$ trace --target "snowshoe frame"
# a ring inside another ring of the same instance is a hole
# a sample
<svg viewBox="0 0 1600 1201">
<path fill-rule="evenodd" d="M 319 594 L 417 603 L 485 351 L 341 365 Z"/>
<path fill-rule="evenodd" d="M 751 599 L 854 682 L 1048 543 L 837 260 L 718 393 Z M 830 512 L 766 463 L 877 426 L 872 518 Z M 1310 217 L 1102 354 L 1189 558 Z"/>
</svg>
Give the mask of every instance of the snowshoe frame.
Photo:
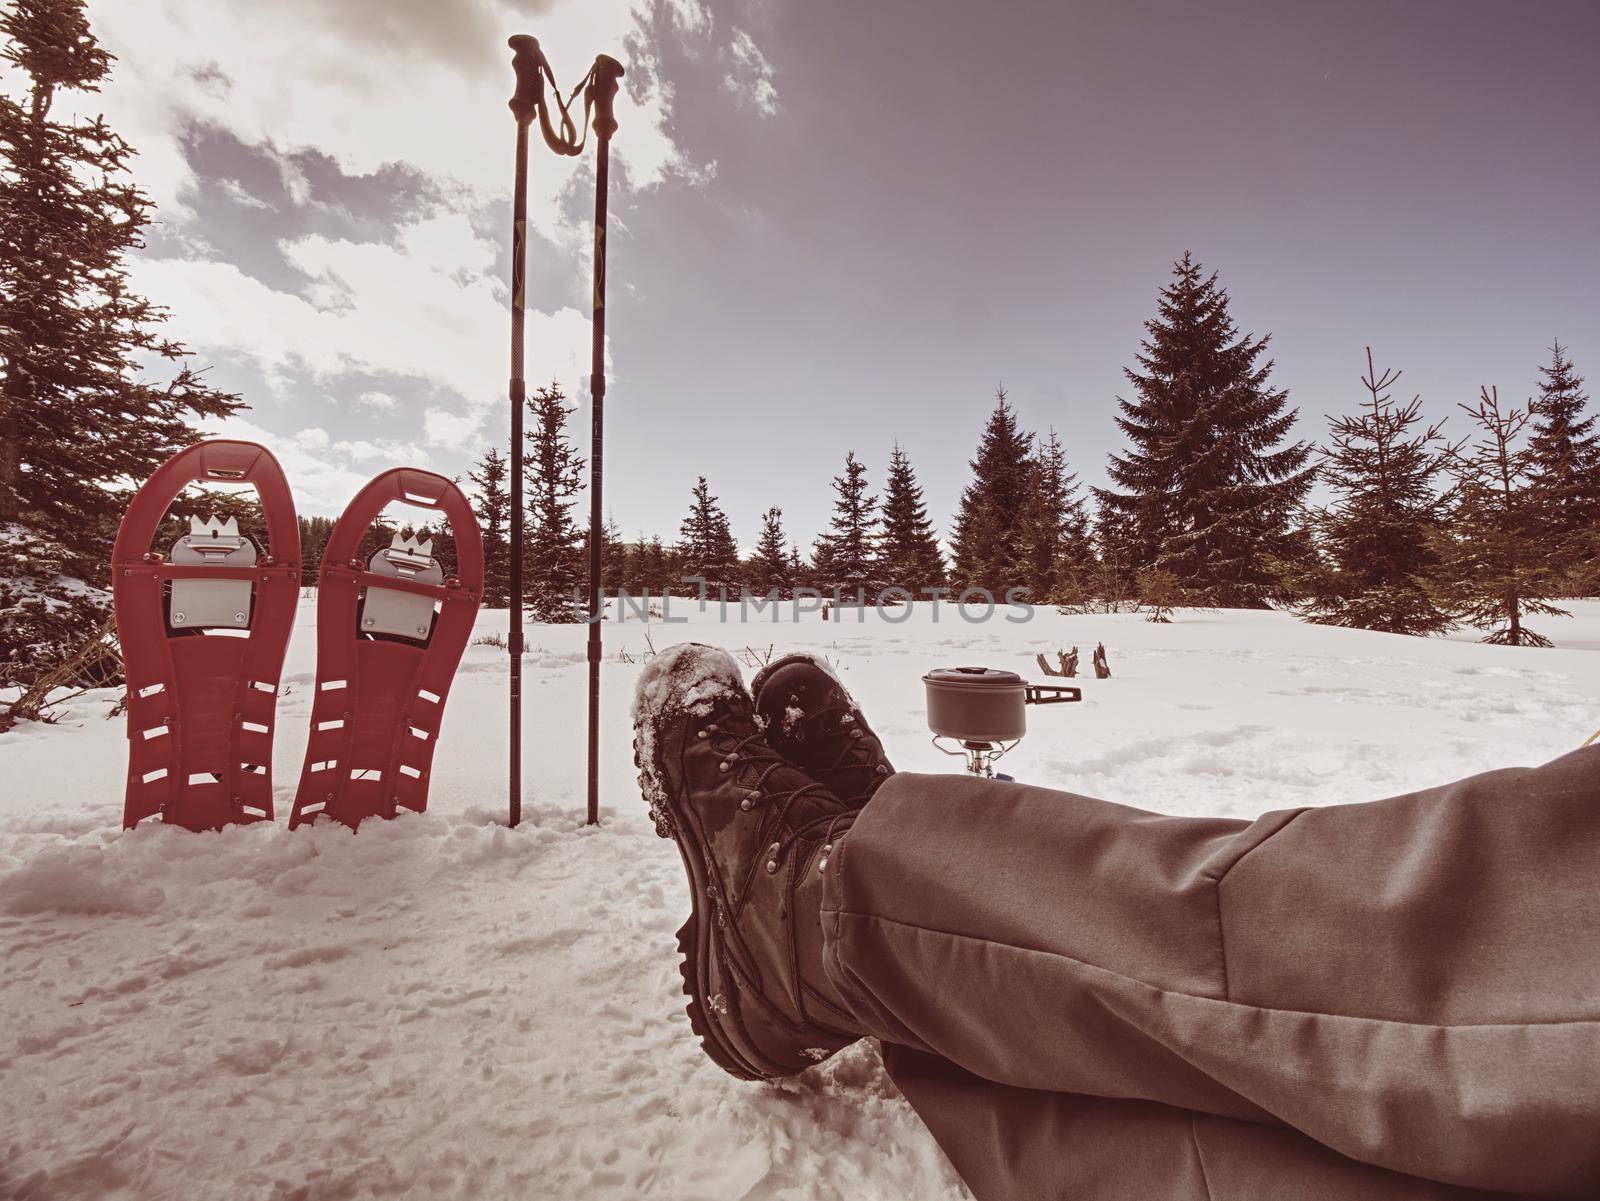
<svg viewBox="0 0 1600 1201">
<path fill-rule="evenodd" d="M 123 825 L 127 829 L 149 816 L 196 831 L 273 818 L 271 760 L 280 673 L 295 614 L 300 574 L 299 532 L 291 492 L 277 459 L 262 446 L 244 441 L 210 440 L 188 447 L 163 464 L 137 492 L 119 526 L 112 557 L 114 609 L 126 676 L 126 728 L 129 750 Z M 170 562 L 150 545 L 173 500 L 192 482 L 254 484 L 265 516 L 270 554 L 241 566 Z M 229 622 L 243 637 L 207 633 L 172 622 L 174 587 L 190 582 L 239 585 L 238 620 Z"/>
<path fill-rule="evenodd" d="M 401 808 L 423 813 L 426 809 L 433 756 L 451 683 L 475 622 L 483 587 L 482 536 L 465 494 L 448 478 L 419 469 L 397 468 L 377 476 L 351 501 L 329 536 L 319 575 L 317 622 L 317 678 L 307 751 L 290 821 L 290 829 L 323 814 L 354 828 L 366 817 L 393 818 Z M 454 540 L 457 576 L 441 582 L 377 572 L 355 557 L 372 522 L 389 503 L 398 501 L 443 513 Z M 419 597 L 438 606 L 429 629 L 414 638 L 403 636 L 373 637 L 360 629 L 366 599 L 373 591 Z"/>
</svg>

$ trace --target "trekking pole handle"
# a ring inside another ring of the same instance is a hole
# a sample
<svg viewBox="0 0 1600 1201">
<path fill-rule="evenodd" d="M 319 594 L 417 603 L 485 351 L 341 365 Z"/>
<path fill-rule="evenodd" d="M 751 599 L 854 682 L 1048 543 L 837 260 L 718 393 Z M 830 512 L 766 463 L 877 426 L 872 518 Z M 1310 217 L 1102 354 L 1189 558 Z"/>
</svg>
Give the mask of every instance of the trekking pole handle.
<svg viewBox="0 0 1600 1201">
<path fill-rule="evenodd" d="M 614 113 L 614 101 L 619 89 L 619 80 L 624 74 L 624 68 L 620 62 L 608 55 L 602 54 L 597 56 L 591 72 L 589 88 L 589 98 L 593 111 L 593 127 L 600 138 L 609 139 L 618 128 Z"/>
<path fill-rule="evenodd" d="M 507 40 L 513 52 L 512 66 L 516 76 L 516 90 L 508 105 L 519 124 L 529 124 L 544 107 L 544 72 L 545 61 L 537 39 L 529 35 L 514 35 Z"/>
</svg>

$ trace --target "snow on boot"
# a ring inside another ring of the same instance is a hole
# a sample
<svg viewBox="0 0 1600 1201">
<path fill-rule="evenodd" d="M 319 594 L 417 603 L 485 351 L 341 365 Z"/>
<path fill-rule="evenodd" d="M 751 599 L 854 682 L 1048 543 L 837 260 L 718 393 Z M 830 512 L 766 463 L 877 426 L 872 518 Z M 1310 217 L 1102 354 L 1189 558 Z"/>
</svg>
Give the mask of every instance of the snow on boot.
<svg viewBox="0 0 1600 1201">
<path fill-rule="evenodd" d="M 757 713 L 765 724 L 768 744 L 831 790 L 853 809 L 859 809 L 894 771 L 882 745 L 844 685 L 823 662 L 810 654 L 794 653 L 774 661 L 757 673 L 752 686 Z"/>
<path fill-rule="evenodd" d="M 853 821 L 853 811 L 767 745 L 735 662 L 722 650 L 691 643 L 672 647 L 646 663 L 633 705 L 635 760 L 659 835 L 674 838 L 688 874 L 693 908 L 679 935 L 688 1017 L 706 1052 L 723 1070 L 745 1079 L 774 1078 L 798 1073 L 861 1037 L 822 968 L 821 884 L 832 847 Z"/>
</svg>

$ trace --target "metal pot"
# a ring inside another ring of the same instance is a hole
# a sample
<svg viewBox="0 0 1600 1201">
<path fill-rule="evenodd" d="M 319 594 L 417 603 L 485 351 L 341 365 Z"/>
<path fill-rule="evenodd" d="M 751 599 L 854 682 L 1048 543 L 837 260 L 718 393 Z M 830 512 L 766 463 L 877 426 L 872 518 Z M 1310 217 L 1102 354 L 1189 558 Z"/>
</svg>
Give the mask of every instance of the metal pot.
<svg viewBox="0 0 1600 1201">
<path fill-rule="evenodd" d="M 924 676 L 928 723 L 935 736 L 952 738 L 962 742 L 986 744 L 1015 742 L 1026 734 L 1025 705 L 1073 702 L 1081 699 L 1081 690 L 1071 685 L 1029 685 L 1015 672 L 979 667 L 958 667 L 932 670 Z"/>
<path fill-rule="evenodd" d="M 978 667 L 956 667 L 933 670 L 924 675 L 928 724 L 934 734 L 964 742 L 1009 742 L 1023 737 L 1026 731 L 1025 703 L 1027 687 L 1021 676 L 1010 671 Z"/>
</svg>

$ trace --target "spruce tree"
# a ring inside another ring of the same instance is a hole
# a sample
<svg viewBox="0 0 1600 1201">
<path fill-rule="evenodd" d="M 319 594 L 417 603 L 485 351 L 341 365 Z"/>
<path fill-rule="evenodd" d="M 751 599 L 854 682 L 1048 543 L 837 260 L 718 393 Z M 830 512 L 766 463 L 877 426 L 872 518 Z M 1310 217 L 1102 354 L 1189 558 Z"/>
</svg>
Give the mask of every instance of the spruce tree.
<svg viewBox="0 0 1600 1201">
<path fill-rule="evenodd" d="M 482 532 L 484 561 L 484 582 L 483 605 L 490 608 L 506 608 L 509 604 L 510 587 L 509 570 L 509 540 L 510 500 L 507 488 L 508 463 L 497 447 L 491 446 L 468 477 L 477 488 L 473 507 Z"/>
<path fill-rule="evenodd" d="M 1305 617 L 1320 623 L 1408 634 L 1436 634 L 1452 621 L 1430 591 L 1428 582 L 1438 568 L 1437 537 L 1443 523 L 1443 498 L 1434 483 L 1451 455 L 1438 423 L 1423 427 L 1420 396 L 1402 405 L 1393 402 L 1389 390 L 1402 374 L 1392 368 L 1379 375 L 1367 348 L 1367 374 L 1360 380 L 1368 395 L 1360 414 L 1331 418 L 1331 444 L 1320 449 L 1322 477 L 1336 495 L 1333 503 L 1314 518 L 1313 527 L 1321 559 L 1305 568 L 1297 580 Z"/>
<path fill-rule="evenodd" d="M 601 537 L 601 593 L 603 610 L 605 597 L 613 594 L 622 587 L 628 549 L 621 530 L 612 517 L 608 515 L 602 524 Z M 590 547 L 589 531 L 586 525 L 582 529 L 580 548 L 582 587 L 587 588 Z"/>
<path fill-rule="evenodd" d="M 1102 503 L 1094 523 L 1095 563 L 1086 579 L 1065 581 L 1061 603 L 1063 612 L 1090 612 L 1097 607 L 1106 612 L 1120 612 L 1139 599 L 1141 591 L 1138 578 L 1148 569 L 1139 566 L 1145 545 L 1123 517 L 1112 515 Z"/>
<path fill-rule="evenodd" d="M 1586 414 L 1588 399 L 1566 349 L 1557 340 L 1552 348 L 1552 364 L 1540 368 L 1539 396 L 1532 402 L 1533 423 L 1528 444 L 1532 510 L 1528 536 L 1542 539 L 1554 569 L 1570 577 L 1579 577 L 1600 553 L 1600 432 L 1596 432 L 1597 415 Z"/>
<path fill-rule="evenodd" d="M 897 442 L 891 452 L 886 486 L 881 507 L 882 527 L 880 542 L 882 574 L 888 584 L 904 588 L 916 595 L 944 584 L 946 576 L 944 559 L 924 502 L 922 488 L 903 449 Z"/>
<path fill-rule="evenodd" d="M 335 523 L 333 518 L 318 515 L 309 517 L 302 515 L 298 517 L 301 548 L 302 582 L 304 586 L 315 587 L 318 579 L 320 566 L 327 543 Z"/>
<path fill-rule="evenodd" d="M 1158 624 L 1170 624 L 1175 609 L 1189 602 L 1189 598 L 1175 575 L 1161 568 L 1151 567 L 1140 572 L 1135 580 L 1139 603 L 1147 613 L 1147 621 Z"/>
<path fill-rule="evenodd" d="M 1457 483 L 1450 496 L 1449 526 L 1435 535 L 1441 558 L 1436 590 L 1444 604 L 1469 624 L 1489 632 L 1483 641 L 1503 645 L 1549 647 L 1549 640 L 1523 625 L 1526 614 L 1568 615 L 1545 599 L 1555 591 L 1559 577 L 1547 542 L 1531 536 L 1537 496 L 1530 484 L 1535 455 L 1531 446 L 1516 444 L 1531 416 L 1527 409 L 1500 409 L 1497 390 L 1483 389 L 1476 406 L 1461 405 L 1480 433 L 1469 453 L 1453 452 L 1449 468 Z"/>
<path fill-rule="evenodd" d="M 1262 358 L 1271 337 L 1240 334 L 1230 313 L 1228 293 L 1186 253 L 1173 268 L 1174 282 L 1161 290 L 1157 317 L 1147 322 L 1136 369 L 1124 369 L 1137 398 L 1118 398 L 1118 423 L 1132 444 L 1127 453 L 1110 457 L 1109 473 L 1116 488 L 1095 490 L 1107 519 L 1120 525 L 1136 571 L 1153 565 L 1172 573 L 1200 603 L 1229 607 L 1262 607 L 1281 593 L 1272 563 L 1283 550 L 1291 519 L 1314 478 L 1308 443 L 1286 441 L 1296 416 L 1286 391 L 1269 385 L 1273 361 Z"/>
<path fill-rule="evenodd" d="M 716 497 L 710 493 L 706 478 L 700 475 L 692 492 L 691 508 L 681 525 L 677 549 L 679 576 L 702 578 L 707 591 L 712 594 L 736 595 L 739 587 L 739 560 L 737 548 L 728 520 Z"/>
<path fill-rule="evenodd" d="M 1077 596 L 1094 566 L 1094 553 L 1077 475 L 1070 470 L 1060 438 L 1053 429 L 1034 452 L 1031 471 L 1032 483 L 1022 522 L 1021 561 L 1024 567 L 1024 583 L 1034 603 L 1065 603 Z"/>
<path fill-rule="evenodd" d="M 614 595 L 623 585 L 623 579 L 626 568 L 627 548 L 621 529 L 613 517 L 608 516 L 603 527 L 602 571 L 601 575 L 603 595 Z"/>
<path fill-rule="evenodd" d="M 636 539 L 625 545 L 622 561 L 621 587 L 624 592 L 637 596 L 642 595 L 646 589 L 643 578 L 644 555 L 648 543 L 642 533 Z"/>
<path fill-rule="evenodd" d="M 772 506 L 764 514 L 754 553 L 748 565 L 747 578 L 751 591 L 760 596 L 776 593 L 782 600 L 793 596 L 794 581 L 787 541 L 782 524 L 782 510 Z"/>
<path fill-rule="evenodd" d="M 150 198 L 131 181 L 129 165 L 136 152 L 102 120 L 60 116 L 100 89 L 114 58 L 96 43 L 80 0 L 11 0 L 0 17 L 7 77 L 0 89 L 0 529 L 12 543 L 34 540 L 60 550 L 60 569 L 43 582 L 0 577 L 0 606 L 15 616 L 0 628 L 0 686 L 23 683 L 68 656 L 109 606 L 107 567 L 110 545 L 131 491 L 170 455 L 197 437 L 190 420 L 227 415 L 241 407 L 238 397 L 207 387 L 181 344 L 160 332 L 168 313 L 131 290 L 124 258 L 141 247 L 153 214 Z M 146 373 L 170 368 L 164 380 Z"/>
<path fill-rule="evenodd" d="M 670 593 L 677 587 L 684 572 L 675 549 L 665 544 L 659 536 L 652 536 L 647 551 L 645 573 L 651 584 L 652 592 L 663 595 Z"/>
<path fill-rule="evenodd" d="M 525 604 L 537 622 L 566 623 L 580 621 L 587 609 L 582 594 L 584 533 L 576 524 L 572 511 L 581 488 L 581 459 L 567 437 L 566 428 L 571 411 L 558 382 L 534 390 L 527 401 L 531 421 L 526 436 L 525 469 L 527 500 L 525 547 Z"/>
<path fill-rule="evenodd" d="M 797 543 L 791 543 L 789 550 L 789 572 L 793 589 L 799 589 L 805 587 L 815 587 L 812 565 L 806 559 L 802 554 Z"/>
<path fill-rule="evenodd" d="M 843 598 L 860 598 L 866 603 L 873 603 L 885 586 L 879 567 L 877 501 L 867 490 L 866 467 L 856 459 L 853 452 L 847 452 L 844 473 L 832 481 L 836 495 L 829 529 L 818 540 L 814 558 L 817 587 L 830 592 L 837 589 Z"/>
<path fill-rule="evenodd" d="M 628 546 L 622 573 L 622 588 L 635 598 L 647 595 L 657 596 L 670 591 L 672 583 L 667 551 L 658 535 L 647 540 L 642 534 L 637 540 Z"/>
<path fill-rule="evenodd" d="M 1010 587 L 1025 585 L 1021 526 L 1032 483 L 1032 433 L 1023 432 L 1001 386 L 971 466 L 973 478 L 962 493 L 953 536 L 953 583 L 960 588 L 983 588 L 1000 597 Z"/>
</svg>

